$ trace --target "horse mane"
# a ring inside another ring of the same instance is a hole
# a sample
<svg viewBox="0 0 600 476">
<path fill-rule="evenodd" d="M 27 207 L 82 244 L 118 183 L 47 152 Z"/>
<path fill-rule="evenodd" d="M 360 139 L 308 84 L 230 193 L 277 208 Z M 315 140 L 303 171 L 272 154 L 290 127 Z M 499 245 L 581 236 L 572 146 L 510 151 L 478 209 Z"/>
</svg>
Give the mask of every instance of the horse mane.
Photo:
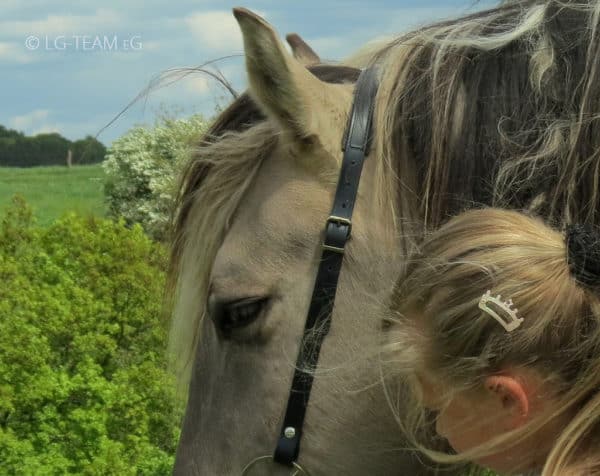
<svg viewBox="0 0 600 476">
<path fill-rule="evenodd" d="M 530 211 L 555 225 L 574 222 L 597 224 L 600 220 L 600 71 L 599 0 L 562 1 L 554 0 L 512 0 L 493 8 L 457 19 L 432 24 L 401 36 L 375 51 L 363 53 L 354 65 L 369 60 L 379 69 L 380 83 L 375 110 L 374 190 L 376 206 L 385 211 L 402 246 L 465 209 L 486 205 Z M 220 115 L 201 142 L 183 175 L 174 221 L 169 288 L 175 307 L 170 344 L 188 372 L 202 321 L 212 263 L 239 202 L 255 176 L 260 165 L 277 144 L 278 132 L 248 95 L 243 94 Z M 331 82 L 354 82 L 360 71 L 352 67 L 320 65 L 308 68 L 320 79 Z M 202 213 L 193 213 L 198 203 L 202 203 Z"/>
<path fill-rule="evenodd" d="M 186 381 L 197 340 L 205 302 L 213 260 L 230 224 L 231 218 L 255 176 L 263 159 L 269 155 L 277 143 L 279 134 L 249 95 L 245 93 L 234 100 L 215 120 L 210 128 L 201 139 L 190 160 L 182 173 L 171 226 L 171 252 L 167 283 L 167 309 L 173 309 L 169 348 L 181 381 Z M 307 67 L 317 78 L 330 83 L 354 83 L 358 78 L 360 70 L 352 67 L 331 65 L 315 65 Z M 198 204 L 202 204 L 202 213 L 194 213 Z"/>
<path fill-rule="evenodd" d="M 598 30 L 600 3 L 596 0 L 570 1 L 520 0 L 504 2 L 498 7 L 453 20 L 430 25 L 397 38 L 374 54 L 373 63 L 379 65 L 382 75 L 376 123 L 378 127 L 376 141 L 382 159 L 378 190 L 381 203 L 400 204 L 393 216 L 422 224 L 420 232 L 437 227 L 447 219 L 467 208 L 486 205 L 533 211 L 552 224 L 571 222 L 599 223 L 600 195 L 598 185 L 600 169 L 600 79 L 599 75 L 600 39 Z"/>
</svg>

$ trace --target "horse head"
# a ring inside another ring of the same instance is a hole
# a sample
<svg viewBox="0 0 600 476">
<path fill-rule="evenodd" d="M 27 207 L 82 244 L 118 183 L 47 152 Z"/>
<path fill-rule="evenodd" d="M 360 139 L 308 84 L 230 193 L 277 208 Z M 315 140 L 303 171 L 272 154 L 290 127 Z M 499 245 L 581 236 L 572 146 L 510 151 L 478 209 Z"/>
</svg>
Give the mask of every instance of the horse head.
<svg viewBox="0 0 600 476">
<path fill-rule="evenodd" d="M 175 474 L 239 475 L 250 460 L 273 453 L 286 403 L 321 254 L 322 232 L 332 202 L 342 158 L 341 146 L 351 108 L 357 69 L 340 66 L 313 66 L 309 72 L 304 63 L 313 63 L 316 56 L 291 37 L 298 60 L 286 51 L 274 31 L 264 20 L 245 9 L 233 11 L 243 33 L 250 95 L 239 98 L 216 122 L 190 164 L 182 191 L 173 257 L 176 303 L 172 347 L 180 352 L 181 361 L 191 370 L 188 404 L 175 467 Z M 314 475 L 347 475 L 434 474 L 409 452 L 403 451 L 403 441 L 385 400 L 376 366 L 380 321 L 377 313 L 402 264 L 402 252 L 388 211 L 375 199 L 376 175 L 381 165 L 367 157 L 354 211 L 352 237 L 346 248 L 329 335 L 324 341 L 306 415 L 299 463 Z M 268 461 L 252 474 L 290 474 L 286 468 Z"/>
</svg>

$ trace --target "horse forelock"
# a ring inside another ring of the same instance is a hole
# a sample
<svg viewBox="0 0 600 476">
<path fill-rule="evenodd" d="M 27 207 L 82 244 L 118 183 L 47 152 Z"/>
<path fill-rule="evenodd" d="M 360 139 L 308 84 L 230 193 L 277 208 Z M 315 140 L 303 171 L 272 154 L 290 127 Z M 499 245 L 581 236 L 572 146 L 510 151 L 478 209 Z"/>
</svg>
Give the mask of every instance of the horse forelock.
<svg viewBox="0 0 600 476">
<path fill-rule="evenodd" d="M 208 289 L 212 263 L 237 208 L 245 193 L 253 181 L 263 160 L 270 155 L 282 137 L 276 126 L 269 121 L 248 94 L 244 93 L 233 101 L 216 119 L 201 140 L 181 176 L 179 190 L 172 221 L 171 250 L 167 290 L 167 309 L 173 309 L 169 346 L 174 365 L 183 387 L 187 384 L 193 356 L 199 336 L 200 323 L 204 317 L 202 311 Z M 321 80 L 335 84 L 354 83 L 361 71 L 351 67 L 327 65 L 313 65 L 307 68 Z"/>
</svg>

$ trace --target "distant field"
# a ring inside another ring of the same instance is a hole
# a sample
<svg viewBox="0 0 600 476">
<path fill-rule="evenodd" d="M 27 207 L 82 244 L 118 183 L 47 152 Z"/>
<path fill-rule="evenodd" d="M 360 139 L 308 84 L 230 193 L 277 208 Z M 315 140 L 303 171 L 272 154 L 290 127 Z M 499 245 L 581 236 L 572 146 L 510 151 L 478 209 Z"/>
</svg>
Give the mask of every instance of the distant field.
<svg viewBox="0 0 600 476">
<path fill-rule="evenodd" d="M 48 224 L 68 211 L 75 211 L 82 214 L 104 215 L 106 209 L 103 197 L 104 171 L 100 165 L 76 166 L 70 168 L 58 166 L 46 167 L 18 168 L 0 167 L 0 214 L 3 215 L 14 194 L 21 194 L 33 208 L 38 223 L 42 225 Z"/>
</svg>

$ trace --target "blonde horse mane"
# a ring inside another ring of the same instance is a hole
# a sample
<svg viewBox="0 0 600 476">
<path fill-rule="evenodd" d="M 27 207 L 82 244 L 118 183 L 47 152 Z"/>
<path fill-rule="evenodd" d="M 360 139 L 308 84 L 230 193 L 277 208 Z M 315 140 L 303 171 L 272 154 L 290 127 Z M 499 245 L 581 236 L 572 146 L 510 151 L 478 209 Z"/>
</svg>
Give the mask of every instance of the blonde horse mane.
<svg viewBox="0 0 600 476">
<path fill-rule="evenodd" d="M 435 228 L 450 217 L 467 208 L 484 205 L 522 209 L 533 209 L 550 223 L 577 222 L 598 223 L 600 216 L 600 195 L 598 185 L 600 174 L 600 122 L 599 31 L 600 1 L 570 1 L 516 0 L 503 2 L 499 7 L 454 20 L 433 24 L 399 37 L 374 54 L 372 62 L 380 65 L 382 77 L 378 109 L 376 142 L 380 148 L 382 171 L 377 175 L 383 182 L 378 188 L 382 203 L 402 203 L 409 208 L 396 210 L 395 216 L 420 220 L 424 229 Z"/>
</svg>

